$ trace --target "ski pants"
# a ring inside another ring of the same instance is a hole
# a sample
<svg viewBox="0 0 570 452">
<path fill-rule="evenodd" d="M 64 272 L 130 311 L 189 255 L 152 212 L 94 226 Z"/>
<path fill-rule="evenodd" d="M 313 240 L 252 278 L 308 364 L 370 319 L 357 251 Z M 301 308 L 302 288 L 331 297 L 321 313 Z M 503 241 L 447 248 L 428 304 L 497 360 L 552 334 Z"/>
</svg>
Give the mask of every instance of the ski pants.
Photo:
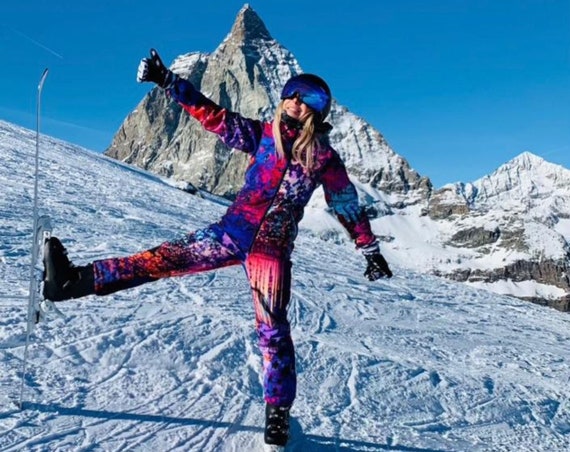
<svg viewBox="0 0 570 452">
<path fill-rule="evenodd" d="M 296 393 L 296 377 L 294 347 L 291 337 L 290 325 L 286 315 L 291 293 L 291 263 L 289 257 L 275 257 L 267 253 L 252 252 L 242 259 L 229 242 L 220 241 L 216 234 L 208 228 L 193 232 L 177 240 L 164 243 L 155 248 L 126 257 L 100 260 L 93 263 L 95 278 L 95 294 L 104 295 L 162 278 L 192 274 L 240 264 L 244 267 L 252 291 L 259 348 L 263 358 L 263 374 L 264 396 L 266 403 L 278 406 L 292 406 Z"/>
</svg>

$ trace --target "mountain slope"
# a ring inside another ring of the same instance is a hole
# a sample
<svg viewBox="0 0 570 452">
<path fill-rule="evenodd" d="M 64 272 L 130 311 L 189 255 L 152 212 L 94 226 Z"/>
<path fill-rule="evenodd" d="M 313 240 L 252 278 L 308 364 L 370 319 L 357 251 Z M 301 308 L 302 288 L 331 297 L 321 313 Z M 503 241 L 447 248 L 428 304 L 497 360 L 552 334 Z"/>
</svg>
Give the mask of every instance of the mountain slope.
<svg viewBox="0 0 570 452">
<path fill-rule="evenodd" d="M 362 277 L 364 262 L 351 245 L 326 242 L 302 231 L 294 255 L 294 286 L 290 314 L 298 357 L 299 393 L 293 412 L 291 451 L 510 451 L 514 450 L 563 451 L 570 447 L 569 363 L 570 319 L 566 314 L 396 267 L 393 280 L 370 283 Z M 0 121 L 0 150 L 4 164 L 0 167 L 2 243 L 0 248 L 2 368 L 0 449 L 7 451 L 89 450 L 232 451 L 256 450 L 260 445 L 262 418 L 261 384 L 258 373 L 261 361 L 255 343 L 249 289 L 239 267 L 188 277 L 165 280 L 106 297 L 95 297 L 58 304 L 65 317 L 52 316 L 49 322 L 39 325 L 33 338 L 25 390 L 26 410 L 15 409 L 25 338 L 25 301 L 11 297 L 26 295 L 31 227 L 31 205 L 34 134 Z M 51 138 L 42 137 L 41 211 L 53 216 L 55 229 L 76 263 L 134 252 L 217 220 L 225 206 L 179 191 L 155 176 Z"/>
<path fill-rule="evenodd" d="M 566 311 L 570 310 L 570 170 L 548 162 L 532 153 L 524 152 L 489 175 L 469 184 L 451 184 L 435 192 L 428 207 L 428 214 L 440 227 L 439 241 L 447 248 L 451 257 L 447 263 L 438 265 L 436 273 L 455 279 L 467 282 L 499 292 L 511 294 Z"/>
<path fill-rule="evenodd" d="M 232 197 L 240 187 L 248 160 L 242 152 L 229 153 L 224 145 L 213 134 L 203 131 L 201 126 L 176 104 L 167 99 L 162 90 L 154 88 L 125 120 L 106 151 L 106 155 L 174 179 L 184 181 L 217 194 Z M 245 5 L 238 13 L 230 32 L 212 54 L 195 52 L 177 57 L 171 66 L 172 70 L 192 82 L 196 88 L 223 107 L 255 119 L 270 120 L 273 116 L 282 87 L 291 76 L 303 72 L 299 63 L 291 52 L 272 37 L 260 18 L 249 5 Z M 407 161 L 392 150 L 380 132 L 333 100 L 331 112 L 327 120 L 335 127 L 330 134 L 331 143 L 341 154 L 351 174 L 359 180 L 392 193 L 395 201 L 405 204 L 416 202 L 426 196 L 431 184 L 410 167 Z"/>
</svg>

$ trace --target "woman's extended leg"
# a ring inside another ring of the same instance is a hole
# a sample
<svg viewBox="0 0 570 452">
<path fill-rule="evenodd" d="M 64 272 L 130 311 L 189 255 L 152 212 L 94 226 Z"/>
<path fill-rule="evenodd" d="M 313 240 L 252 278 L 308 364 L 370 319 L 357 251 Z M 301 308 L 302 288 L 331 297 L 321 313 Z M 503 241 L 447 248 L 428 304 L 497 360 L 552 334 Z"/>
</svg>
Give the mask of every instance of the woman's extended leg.
<svg viewBox="0 0 570 452">
<path fill-rule="evenodd" d="M 178 276 L 200 272 L 237 264 L 241 262 L 230 248 L 221 243 L 213 232 L 209 229 L 202 229 L 189 234 L 177 240 L 163 243 L 157 247 L 126 257 L 100 260 L 93 263 L 95 280 L 95 294 L 103 295 L 139 285 L 150 281 L 173 276 Z"/>
</svg>

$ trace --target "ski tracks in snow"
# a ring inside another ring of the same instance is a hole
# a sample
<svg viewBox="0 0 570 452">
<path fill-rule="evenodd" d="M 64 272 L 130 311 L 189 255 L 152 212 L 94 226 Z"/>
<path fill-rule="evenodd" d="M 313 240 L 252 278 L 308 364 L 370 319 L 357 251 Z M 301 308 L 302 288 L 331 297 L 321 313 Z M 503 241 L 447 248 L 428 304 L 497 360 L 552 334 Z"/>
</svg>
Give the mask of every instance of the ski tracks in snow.
<svg viewBox="0 0 570 452">
<path fill-rule="evenodd" d="M 547 396 L 535 387 L 536 379 L 569 371 L 564 350 L 569 344 L 568 335 L 553 333 L 540 327 L 514 327 L 512 323 L 525 326 L 524 317 L 531 315 L 548 315 L 548 311 L 533 308 L 531 314 L 526 303 L 506 298 L 500 299 L 443 280 L 434 285 L 434 277 L 407 274 L 405 270 L 395 269 L 396 277 L 376 284 L 346 279 L 346 267 L 362 265 L 357 258 L 327 265 L 326 271 L 313 266 L 320 261 L 308 259 L 303 265 L 303 274 L 295 289 L 292 312 L 297 332 L 296 342 L 300 358 L 300 385 L 319 389 L 316 394 L 301 393 L 309 406 L 319 403 L 329 408 L 318 414 L 304 411 L 303 418 L 308 419 L 304 434 L 330 424 L 331 434 L 338 438 L 349 438 L 355 433 L 345 431 L 342 426 L 359 424 L 357 419 L 366 419 L 357 435 L 366 431 L 377 438 L 378 443 L 402 447 L 414 437 L 436 449 L 465 450 L 490 450 L 489 443 L 497 450 L 509 450 L 509 436 L 515 432 L 524 436 L 527 444 L 547 444 L 554 450 L 563 450 L 568 443 L 568 413 L 567 390 L 554 382 Z M 533 343 L 549 344 L 549 349 L 535 348 Z M 568 319 L 560 315 L 560 321 L 568 325 Z M 550 436 L 544 434 L 551 429 L 557 433 Z"/>
<path fill-rule="evenodd" d="M 261 387 L 256 367 L 260 366 L 260 360 L 251 344 L 252 320 L 225 314 L 219 305 L 207 305 L 213 301 L 192 292 L 182 279 L 171 283 L 161 283 L 165 289 L 153 292 L 154 302 L 143 296 L 144 304 L 136 303 L 136 294 L 129 300 L 118 297 L 94 298 L 61 307 L 74 312 L 62 324 L 40 325 L 32 354 L 35 358 L 27 399 L 47 401 L 30 403 L 25 413 L 33 413 L 44 421 L 31 428 L 33 432 L 12 443 L 7 450 L 32 449 L 49 435 L 51 444 L 65 448 L 71 442 L 77 446 L 74 450 L 90 450 L 98 444 L 105 450 L 151 450 L 154 444 L 169 444 L 169 450 L 220 450 L 227 434 L 243 434 L 261 430 L 254 427 L 241 429 L 253 415 L 257 426 L 262 416 Z M 65 428 L 57 435 L 50 435 L 50 423 L 60 416 L 65 416 L 73 427 Z M 110 312 L 107 306 L 117 302 L 117 309 Z M 37 365 L 42 360 L 50 366 Z"/>
<path fill-rule="evenodd" d="M 293 258 L 293 297 L 289 313 L 296 346 L 299 390 L 292 412 L 292 451 L 494 451 L 529 450 L 543 452 L 570 449 L 569 380 L 570 319 L 568 315 L 394 267 L 395 278 L 368 283 L 362 275 L 366 261 L 349 245 L 327 243 L 301 231 Z M 251 451 L 260 449 L 263 420 L 262 388 L 259 374 L 261 358 L 257 350 L 251 294 L 241 268 L 234 267 L 200 275 L 157 282 L 104 298 L 92 297 L 58 305 L 66 319 L 53 318 L 37 327 L 30 349 L 30 371 L 26 378 L 25 411 L 16 410 L 12 402 L 19 382 L 25 337 L 25 310 L 19 297 L 27 293 L 27 270 L 31 224 L 29 163 L 33 154 L 33 136 L 15 138 L 0 127 L 4 167 L 0 174 L 2 220 L 0 224 L 0 274 L 3 298 L 0 307 L 0 355 L 4 373 L 0 388 L 0 449 L 8 451 Z M 93 259 L 131 253 L 217 220 L 224 207 L 180 192 L 153 177 L 92 154 L 52 141 L 42 156 L 42 186 L 51 189 L 41 212 L 53 215 L 55 231 L 69 249 L 71 258 L 79 264 Z"/>
</svg>

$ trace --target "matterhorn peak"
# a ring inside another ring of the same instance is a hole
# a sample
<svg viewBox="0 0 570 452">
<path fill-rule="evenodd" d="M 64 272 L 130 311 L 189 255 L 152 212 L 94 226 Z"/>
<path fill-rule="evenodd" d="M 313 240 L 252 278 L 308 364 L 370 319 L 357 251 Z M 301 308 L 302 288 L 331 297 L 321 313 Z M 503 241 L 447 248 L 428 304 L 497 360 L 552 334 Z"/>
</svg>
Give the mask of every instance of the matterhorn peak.
<svg viewBox="0 0 570 452">
<path fill-rule="evenodd" d="M 261 19 L 249 4 L 245 4 L 239 12 L 233 25 L 229 36 L 238 41 L 246 42 L 259 39 L 266 40 L 271 40 L 273 39 Z"/>
</svg>

